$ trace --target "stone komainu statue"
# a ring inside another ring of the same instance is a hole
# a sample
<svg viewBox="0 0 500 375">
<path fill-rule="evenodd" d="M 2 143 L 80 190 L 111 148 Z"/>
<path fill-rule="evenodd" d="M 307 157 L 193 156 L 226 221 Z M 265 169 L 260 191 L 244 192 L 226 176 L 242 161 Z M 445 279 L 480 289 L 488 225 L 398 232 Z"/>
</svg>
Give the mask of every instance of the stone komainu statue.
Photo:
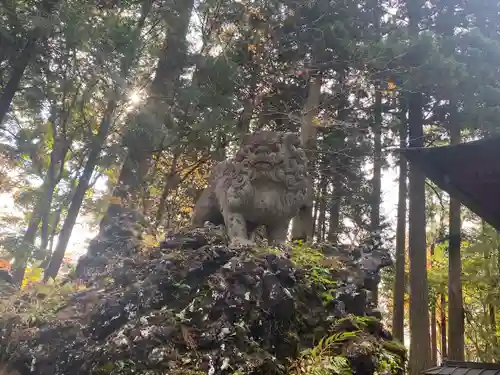
<svg viewBox="0 0 500 375">
<path fill-rule="evenodd" d="M 306 155 L 301 145 L 299 136 L 293 133 L 262 131 L 246 136 L 234 159 L 228 160 L 217 164 L 209 178 L 208 186 L 201 195 L 196 204 L 192 220 L 193 227 L 201 227 L 207 221 L 217 225 L 225 224 L 232 246 L 251 245 L 254 231 L 261 225 L 265 226 L 269 242 L 276 244 L 286 242 L 290 220 L 301 211 L 312 204 L 312 186 L 308 175 Z"/>
</svg>

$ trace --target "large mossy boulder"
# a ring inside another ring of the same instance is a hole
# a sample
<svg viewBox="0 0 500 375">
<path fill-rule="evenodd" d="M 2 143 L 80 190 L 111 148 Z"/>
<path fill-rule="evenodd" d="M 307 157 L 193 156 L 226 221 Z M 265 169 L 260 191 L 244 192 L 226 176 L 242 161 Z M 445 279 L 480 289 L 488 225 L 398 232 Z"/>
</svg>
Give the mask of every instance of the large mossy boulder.
<svg viewBox="0 0 500 375">
<path fill-rule="evenodd" d="M 130 210 L 117 208 L 115 218 L 101 228 L 101 233 L 91 244 L 88 255 L 80 261 L 73 279 L 57 284 L 33 286 L 2 300 L 0 355 L 6 374 L 36 375 L 131 374 L 153 375 L 168 374 L 246 374 L 250 375 L 297 374 L 353 374 L 394 373 L 403 365 L 405 352 L 382 326 L 379 314 L 370 308 L 370 283 L 377 279 L 379 268 L 390 264 L 390 258 L 375 239 L 357 248 L 335 248 L 325 243 L 312 248 L 299 244 L 283 249 L 260 247 L 235 250 L 228 247 L 224 228 L 212 226 L 174 234 L 156 246 L 149 244 L 145 222 Z"/>
</svg>

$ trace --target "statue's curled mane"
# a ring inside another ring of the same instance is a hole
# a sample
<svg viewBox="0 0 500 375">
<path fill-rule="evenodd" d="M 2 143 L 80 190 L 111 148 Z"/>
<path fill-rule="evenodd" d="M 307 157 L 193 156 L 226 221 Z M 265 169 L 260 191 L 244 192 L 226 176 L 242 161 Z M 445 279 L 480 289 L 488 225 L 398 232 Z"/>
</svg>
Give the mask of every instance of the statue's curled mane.
<svg viewBox="0 0 500 375">
<path fill-rule="evenodd" d="M 271 181 L 282 186 L 289 191 L 296 191 L 306 188 L 307 166 L 307 162 L 304 151 L 300 146 L 300 139 L 296 134 L 290 133 L 278 133 L 269 131 L 252 134 L 247 136 L 234 158 L 226 163 L 223 173 L 228 179 L 232 186 L 242 185 L 256 181 Z"/>
</svg>

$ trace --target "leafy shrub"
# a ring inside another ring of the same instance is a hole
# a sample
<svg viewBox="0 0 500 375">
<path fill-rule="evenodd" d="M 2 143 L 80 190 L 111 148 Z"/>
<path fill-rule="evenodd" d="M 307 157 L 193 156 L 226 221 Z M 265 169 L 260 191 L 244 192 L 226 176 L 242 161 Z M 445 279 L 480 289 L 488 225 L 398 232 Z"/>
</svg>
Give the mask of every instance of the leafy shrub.
<svg viewBox="0 0 500 375">
<path fill-rule="evenodd" d="M 340 345 L 347 340 L 356 337 L 356 332 L 342 332 L 335 333 L 320 340 L 317 345 L 312 348 L 307 349 L 302 352 L 298 360 L 293 363 L 290 369 L 290 375 L 329 375 L 333 374 L 346 375 L 351 375 L 352 373 L 349 359 L 340 354 Z"/>
</svg>

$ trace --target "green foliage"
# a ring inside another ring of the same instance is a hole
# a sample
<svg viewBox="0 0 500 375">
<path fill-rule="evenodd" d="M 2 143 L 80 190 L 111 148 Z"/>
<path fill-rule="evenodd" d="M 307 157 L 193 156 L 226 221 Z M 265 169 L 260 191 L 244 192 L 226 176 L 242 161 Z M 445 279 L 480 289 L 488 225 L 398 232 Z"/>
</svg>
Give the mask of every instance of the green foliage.
<svg viewBox="0 0 500 375">
<path fill-rule="evenodd" d="M 378 363 L 377 370 L 377 374 L 399 374 L 403 370 L 401 354 L 396 354 L 392 351 L 388 350 L 383 346 L 378 354 L 377 363 Z"/>
<path fill-rule="evenodd" d="M 356 332 L 339 332 L 331 335 L 320 340 L 317 345 L 312 348 L 304 350 L 301 354 L 299 359 L 291 366 L 290 373 L 298 375 L 300 374 L 307 375 L 325 375 L 333 373 L 341 375 L 348 375 L 352 373 L 349 361 L 346 357 L 339 354 L 339 345 L 345 341 L 356 337 Z"/>
<path fill-rule="evenodd" d="M 53 322 L 58 311 L 65 306 L 70 296 L 76 292 L 84 291 L 85 287 L 81 284 L 77 283 L 68 283 L 62 286 L 52 282 L 45 283 L 39 282 L 40 273 L 36 271 L 27 275 L 25 287 L 11 295 L 0 300 L 0 313 L 3 318 L 15 317 L 22 320 L 23 324 L 35 325 L 37 326 L 46 322 Z"/>
</svg>

